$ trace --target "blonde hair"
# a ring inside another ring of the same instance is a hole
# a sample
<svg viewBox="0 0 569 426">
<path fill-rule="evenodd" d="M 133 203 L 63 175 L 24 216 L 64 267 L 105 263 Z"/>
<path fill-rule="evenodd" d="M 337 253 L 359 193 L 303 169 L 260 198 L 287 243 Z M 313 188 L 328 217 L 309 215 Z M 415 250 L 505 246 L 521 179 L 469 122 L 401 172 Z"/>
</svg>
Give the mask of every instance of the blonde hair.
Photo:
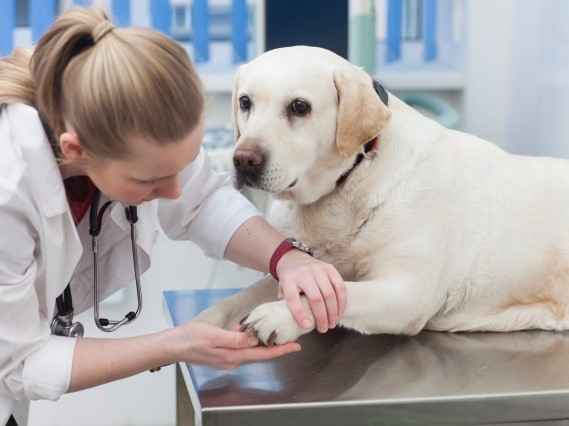
<svg viewBox="0 0 569 426">
<path fill-rule="evenodd" d="M 9 57 L 0 60 L 0 104 L 19 102 L 34 106 L 55 137 L 72 128 L 76 132 L 82 145 L 87 151 L 100 158 L 121 158 L 128 154 L 126 139 L 141 137 L 160 144 L 178 142 L 192 131 L 201 120 L 204 104 L 201 83 L 184 48 L 160 33 L 144 28 L 115 28 L 103 10 L 97 9 L 73 9 L 63 13 L 39 41 L 31 56 L 29 51 L 17 50 Z M 57 143 L 52 139 L 56 155 L 60 156 Z"/>
</svg>

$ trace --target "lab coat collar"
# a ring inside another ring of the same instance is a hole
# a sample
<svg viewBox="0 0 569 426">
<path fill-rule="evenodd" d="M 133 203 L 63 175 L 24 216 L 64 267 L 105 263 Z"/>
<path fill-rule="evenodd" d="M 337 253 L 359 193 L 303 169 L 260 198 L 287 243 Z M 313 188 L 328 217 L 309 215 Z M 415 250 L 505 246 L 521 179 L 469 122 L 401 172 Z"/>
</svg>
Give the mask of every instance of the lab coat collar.
<svg viewBox="0 0 569 426">
<path fill-rule="evenodd" d="M 31 182 L 31 187 L 42 213 L 47 217 L 53 217 L 64 214 L 69 221 L 74 222 L 68 206 L 64 184 L 58 165 L 40 120 L 38 112 L 31 107 L 21 104 L 13 104 L 7 109 L 9 113 L 12 136 L 20 146 L 28 169 L 26 173 Z M 124 231 L 130 231 L 130 225 L 124 214 L 124 207 L 121 203 L 115 202 L 111 209 L 111 216 L 114 222 Z M 157 209 L 157 202 L 149 202 L 139 206 L 139 222 L 145 221 L 145 225 L 156 222 L 153 214 Z M 154 238 L 153 232 L 138 232 L 139 245 L 149 254 L 151 247 L 151 242 Z M 153 227 L 144 226 L 145 230 Z"/>
<path fill-rule="evenodd" d="M 23 172 L 30 183 L 29 187 L 47 226 L 43 227 L 43 241 L 45 245 L 42 249 L 46 256 L 46 300 L 52 301 L 63 292 L 75 271 L 83 252 L 83 247 L 68 205 L 62 177 L 56 160 L 36 110 L 24 104 L 11 104 L 6 109 L 9 118 L 10 136 L 20 154 L 24 169 Z M 157 235 L 157 201 L 142 204 L 138 210 L 139 221 L 137 227 L 136 243 L 142 249 L 141 258 L 141 270 L 147 269 L 149 262 L 149 255 Z M 125 234 L 130 231 L 130 225 L 124 214 L 124 206 L 117 202 L 111 208 L 111 219 Z M 117 233 L 107 237 L 111 246 L 122 237 Z M 47 317 L 52 318 L 54 306 L 48 301 L 47 310 Z"/>
<path fill-rule="evenodd" d="M 51 146 L 40 121 L 38 112 L 32 107 L 22 104 L 13 104 L 7 108 L 10 124 L 11 136 L 19 146 L 27 168 L 25 172 L 31 184 L 31 188 L 43 214 L 47 217 L 52 217 L 68 212 L 68 208 L 63 180 Z"/>
<path fill-rule="evenodd" d="M 65 226 L 68 232 L 72 232 L 76 241 L 80 242 L 67 201 L 65 188 L 59 167 L 50 144 L 41 123 L 38 112 L 34 108 L 21 104 L 16 104 L 9 106 L 11 131 L 14 138 L 20 144 L 28 169 L 27 174 L 31 182 L 31 187 L 42 213 L 49 218 L 54 218 L 59 215 L 64 215 Z M 155 236 L 151 226 L 138 226 L 137 243 L 146 253 L 150 253 Z M 111 218 L 120 228 L 126 232 L 130 231 L 130 225 L 124 216 L 124 207 L 121 203 L 115 202 L 111 210 Z M 145 225 L 155 222 L 152 213 L 158 207 L 155 203 L 147 203 L 139 208 L 139 222 L 144 221 Z M 74 266 L 78 262 L 72 262 Z"/>
<path fill-rule="evenodd" d="M 64 185 L 56 160 L 36 110 L 29 106 L 21 104 L 11 104 L 5 109 L 9 122 L 10 138 L 18 156 L 13 160 L 22 162 L 22 171 L 28 183 L 28 188 L 44 222 L 42 228 L 42 251 L 45 255 L 45 272 L 46 280 L 45 295 L 47 303 L 46 314 L 49 319 L 53 316 L 55 298 L 62 292 L 67 285 L 82 254 L 82 245 L 80 241 L 67 203 Z"/>
</svg>

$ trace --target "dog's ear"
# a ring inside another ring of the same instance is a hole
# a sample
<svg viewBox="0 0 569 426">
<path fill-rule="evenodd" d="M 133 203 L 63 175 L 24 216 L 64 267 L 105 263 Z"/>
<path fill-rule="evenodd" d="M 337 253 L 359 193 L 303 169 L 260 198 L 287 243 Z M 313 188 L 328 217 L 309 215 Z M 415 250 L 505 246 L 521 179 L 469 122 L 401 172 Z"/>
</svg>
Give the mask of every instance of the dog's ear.
<svg viewBox="0 0 569 426">
<path fill-rule="evenodd" d="M 345 156 L 349 156 L 358 151 L 360 147 L 377 136 L 385 126 L 390 117 L 390 112 L 380 99 L 373 87 L 373 80 L 366 72 L 356 67 L 335 70 L 333 77 L 338 96 L 338 107 L 336 125 L 336 144 L 340 153 Z"/>
<path fill-rule="evenodd" d="M 234 142 L 236 143 L 240 136 L 240 132 L 238 123 L 239 101 L 238 97 L 239 83 L 239 76 L 244 64 L 237 69 L 234 79 L 232 94 L 232 117 L 234 133 Z"/>
</svg>

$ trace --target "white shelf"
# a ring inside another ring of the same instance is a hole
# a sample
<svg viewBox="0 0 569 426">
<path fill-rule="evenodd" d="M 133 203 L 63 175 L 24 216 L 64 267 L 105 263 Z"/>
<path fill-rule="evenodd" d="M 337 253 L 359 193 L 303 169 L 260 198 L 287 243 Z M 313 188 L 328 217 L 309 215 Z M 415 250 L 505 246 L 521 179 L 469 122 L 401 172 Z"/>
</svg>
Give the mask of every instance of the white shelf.
<svg viewBox="0 0 569 426">
<path fill-rule="evenodd" d="M 464 87 L 464 77 L 461 72 L 450 68 L 435 68 L 431 69 L 389 69 L 376 73 L 375 77 L 390 90 L 394 91 L 399 90 L 462 90 Z M 228 94 L 232 92 L 234 75 L 237 67 L 229 67 L 221 69 L 209 69 L 205 67 L 198 66 L 198 72 L 204 84 L 206 92 L 212 94 Z"/>
<path fill-rule="evenodd" d="M 376 73 L 375 77 L 380 81 L 390 90 L 462 90 L 464 87 L 464 77 L 459 71 L 448 69 L 450 70 L 437 70 L 387 71 Z"/>
</svg>

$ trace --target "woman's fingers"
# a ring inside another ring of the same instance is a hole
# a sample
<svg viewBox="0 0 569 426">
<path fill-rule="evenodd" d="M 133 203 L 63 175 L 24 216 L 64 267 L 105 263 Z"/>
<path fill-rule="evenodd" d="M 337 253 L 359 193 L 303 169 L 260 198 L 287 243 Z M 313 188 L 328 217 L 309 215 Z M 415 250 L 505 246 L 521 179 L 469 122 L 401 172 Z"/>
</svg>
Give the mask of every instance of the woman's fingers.
<svg viewBox="0 0 569 426">
<path fill-rule="evenodd" d="M 338 316 L 342 317 L 345 311 L 347 302 L 346 290 L 346 286 L 344 280 L 336 269 L 331 265 L 327 269 L 328 277 L 334 288 L 334 289 L 338 304 Z"/>
<path fill-rule="evenodd" d="M 297 352 L 301 350 L 300 344 L 293 342 L 281 345 L 269 347 L 263 347 L 261 346 L 253 348 L 241 349 L 233 350 L 229 349 L 225 351 L 224 355 L 228 365 L 237 366 L 248 363 L 265 361 L 281 357 L 290 353 Z"/>
<path fill-rule="evenodd" d="M 305 294 L 316 322 L 316 326 L 319 332 L 323 333 L 328 330 L 329 320 L 326 305 L 321 292 L 318 286 L 315 282 L 300 285 Z"/>
<path fill-rule="evenodd" d="M 299 288 L 295 285 L 289 285 L 285 282 L 283 282 L 281 287 L 283 292 L 284 297 L 291 312 L 294 318 L 301 328 L 308 328 L 312 326 L 312 322 L 305 309 L 301 301 L 299 293 Z"/>
<path fill-rule="evenodd" d="M 328 320 L 327 328 L 334 328 L 338 322 L 339 312 L 338 301 L 335 289 L 332 284 L 326 271 L 322 271 L 315 275 L 317 284 L 324 301 L 326 309 Z"/>
<path fill-rule="evenodd" d="M 222 348 L 230 348 L 235 349 L 255 347 L 259 344 L 258 339 L 250 334 L 245 332 L 225 330 L 220 328 L 216 328 L 214 333 L 212 333 L 211 340 L 213 347 Z"/>
<path fill-rule="evenodd" d="M 288 354 L 300 351 L 301 349 L 300 345 L 296 342 L 286 343 L 286 344 L 269 347 L 260 346 L 254 347 L 236 349 L 230 348 L 212 348 L 202 351 L 200 356 L 192 361 L 198 364 L 203 364 L 222 369 L 231 369 L 236 368 L 243 364 L 265 361 L 281 357 Z"/>
</svg>

